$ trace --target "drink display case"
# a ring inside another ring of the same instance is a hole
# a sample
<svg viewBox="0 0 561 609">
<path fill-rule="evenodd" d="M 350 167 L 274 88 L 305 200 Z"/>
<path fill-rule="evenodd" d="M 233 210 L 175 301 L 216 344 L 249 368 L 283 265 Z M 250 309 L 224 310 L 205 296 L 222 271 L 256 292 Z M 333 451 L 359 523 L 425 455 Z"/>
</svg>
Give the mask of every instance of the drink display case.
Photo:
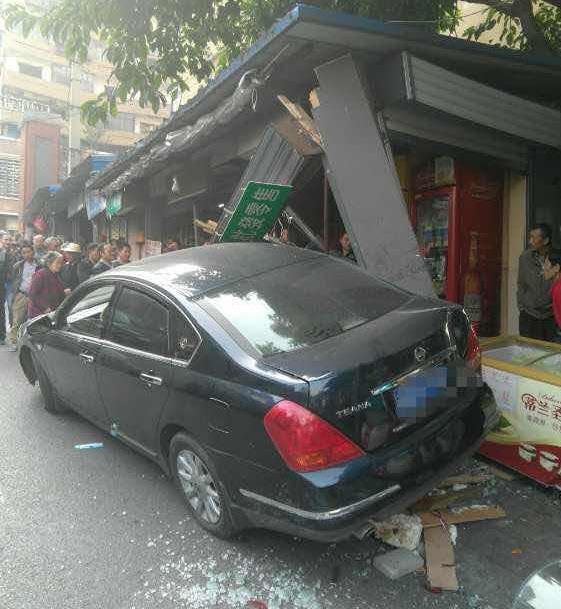
<svg viewBox="0 0 561 609">
<path fill-rule="evenodd" d="M 528 339 L 517 336 L 508 336 L 481 341 L 484 380 L 492 389 L 501 413 L 499 426 L 488 435 L 480 450 L 482 454 L 527 476 L 546 486 L 555 486 L 561 488 L 561 345 Z"/>
<path fill-rule="evenodd" d="M 499 304 L 501 269 L 502 174 L 496 171 L 470 167 L 457 162 L 450 158 L 444 157 L 435 160 L 425 169 L 418 172 L 414 181 L 415 192 L 411 207 L 412 220 L 419 246 L 419 250 L 425 261 L 433 282 L 435 293 L 440 297 L 463 305 L 477 333 L 487 337 L 497 335 L 499 330 Z"/>
</svg>

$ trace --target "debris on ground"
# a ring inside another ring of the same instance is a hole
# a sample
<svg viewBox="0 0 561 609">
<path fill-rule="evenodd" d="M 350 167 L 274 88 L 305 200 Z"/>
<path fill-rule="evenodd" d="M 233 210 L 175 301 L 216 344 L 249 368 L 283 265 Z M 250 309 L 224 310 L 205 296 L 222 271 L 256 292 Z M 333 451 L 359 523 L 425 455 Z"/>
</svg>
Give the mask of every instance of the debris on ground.
<svg viewBox="0 0 561 609">
<path fill-rule="evenodd" d="M 95 442 L 97 443 L 77 444 L 73 447 L 78 450 L 94 449 L 103 448 L 104 444 L 100 442 Z"/>
<path fill-rule="evenodd" d="M 465 474 L 463 475 L 458 475 L 450 477 L 445 480 L 439 484 L 439 488 L 453 487 L 457 485 L 463 485 L 478 484 L 492 480 L 492 476 L 488 474 Z"/>
<path fill-rule="evenodd" d="M 421 537 L 423 527 L 419 516 L 415 515 L 397 514 L 385 521 L 381 522 L 372 522 L 374 533 L 377 538 L 388 544 L 397 548 L 404 548 L 411 551 L 415 550 L 419 544 Z"/>
<path fill-rule="evenodd" d="M 456 572 L 456 566 L 453 546 L 448 528 L 441 526 L 424 528 L 424 539 L 426 558 L 426 571 L 428 586 L 432 589 L 437 589 L 449 591 L 457 591 L 459 587 Z"/>
<path fill-rule="evenodd" d="M 404 548 L 399 548 L 377 556 L 373 560 L 373 566 L 390 579 L 394 580 L 398 579 L 423 567 L 424 562 L 420 555 Z"/>
<path fill-rule="evenodd" d="M 459 503 L 471 499 L 479 498 L 481 494 L 480 488 L 467 488 L 465 489 L 443 494 L 429 495 L 416 502 L 411 508 L 412 511 L 417 513 L 422 512 L 431 512 L 437 510 L 445 509 L 455 503 Z"/>
<path fill-rule="evenodd" d="M 436 513 L 425 512 L 419 515 L 425 528 L 445 525 L 456 524 L 461 524 L 485 520 L 503 518 L 506 516 L 506 512 L 499 506 L 473 506 L 469 507 L 457 508 Z"/>
<path fill-rule="evenodd" d="M 382 522 L 371 521 L 362 532 L 364 536 L 372 534 L 382 542 L 397 548 L 374 558 L 371 564 L 390 579 L 397 579 L 424 567 L 427 583 L 427 589 L 432 592 L 457 591 L 459 587 L 456 571 L 456 562 L 454 550 L 458 536 L 458 529 L 456 525 L 487 520 L 506 518 L 506 512 L 500 506 L 481 504 L 482 498 L 489 495 L 489 487 L 494 487 L 496 480 L 494 472 L 490 473 L 491 467 L 486 466 L 485 470 L 461 474 L 449 477 L 436 488 L 409 508 L 410 514 L 398 514 Z M 515 548 L 513 555 L 522 551 Z"/>
</svg>

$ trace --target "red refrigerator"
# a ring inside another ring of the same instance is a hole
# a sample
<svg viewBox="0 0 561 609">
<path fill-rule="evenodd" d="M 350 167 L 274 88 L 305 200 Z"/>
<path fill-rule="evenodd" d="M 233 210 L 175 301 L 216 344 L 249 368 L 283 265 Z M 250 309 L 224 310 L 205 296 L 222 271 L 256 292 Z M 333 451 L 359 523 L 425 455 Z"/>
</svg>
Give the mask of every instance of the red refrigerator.
<svg viewBox="0 0 561 609">
<path fill-rule="evenodd" d="M 499 333 L 502 232 L 502 193 L 503 175 L 501 171 L 471 167 L 445 157 L 433 161 L 417 173 L 414 180 L 414 194 L 411 213 L 420 251 L 426 262 L 437 295 L 447 300 L 462 304 L 478 333 L 483 336 L 493 336 Z"/>
</svg>

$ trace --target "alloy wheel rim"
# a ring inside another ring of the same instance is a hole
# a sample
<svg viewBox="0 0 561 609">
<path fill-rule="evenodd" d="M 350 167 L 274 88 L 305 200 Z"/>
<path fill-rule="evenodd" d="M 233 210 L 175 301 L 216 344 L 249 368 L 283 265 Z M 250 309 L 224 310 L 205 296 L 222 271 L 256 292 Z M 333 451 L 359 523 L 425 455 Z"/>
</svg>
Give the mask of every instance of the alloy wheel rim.
<svg viewBox="0 0 561 609">
<path fill-rule="evenodd" d="M 222 509 L 216 483 L 203 461 L 193 452 L 189 450 L 181 450 L 177 456 L 177 472 L 184 493 L 188 502 L 197 516 L 204 521 L 210 524 L 217 524 L 221 517 Z"/>
</svg>

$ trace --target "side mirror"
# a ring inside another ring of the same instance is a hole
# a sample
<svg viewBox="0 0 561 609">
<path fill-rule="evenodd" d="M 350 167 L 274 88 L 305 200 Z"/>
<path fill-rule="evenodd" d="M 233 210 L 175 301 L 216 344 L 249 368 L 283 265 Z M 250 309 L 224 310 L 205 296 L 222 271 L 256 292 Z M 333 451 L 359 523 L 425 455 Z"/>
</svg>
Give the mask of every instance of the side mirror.
<svg viewBox="0 0 561 609">
<path fill-rule="evenodd" d="M 55 312 L 43 315 L 37 317 L 29 322 L 27 326 L 27 333 L 31 335 L 45 332 L 55 327 L 54 316 Z"/>
</svg>

